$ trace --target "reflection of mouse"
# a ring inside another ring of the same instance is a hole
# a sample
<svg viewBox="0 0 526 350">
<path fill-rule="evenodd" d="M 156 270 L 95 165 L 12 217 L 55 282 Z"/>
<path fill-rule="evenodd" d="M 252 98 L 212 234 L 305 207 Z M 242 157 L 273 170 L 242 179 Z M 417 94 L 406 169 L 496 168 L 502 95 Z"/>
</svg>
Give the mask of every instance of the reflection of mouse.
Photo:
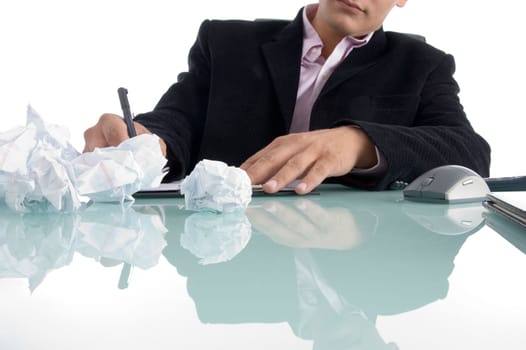
<svg viewBox="0 0 526 350">
<path fill-rule="evenodd" d="M 456 165 L 445 165 L 428 171 L 417 178 L 406 187 L 403 192 L 405 199 L 434 202 L 453 203 L 458 203 L 482 201 L 490 191 L 488 186 L 483 178 L 475 172 L 468 168 Z"/>
<path fill-rule="evenodd" d="M 405 201 L 401 207 L 402 211 L 405 215 L 424 228 L 429 231 L 438 234 L 451 236 L 456 235 L 470 234 L 475 232 L 484 226 L 485 221 L 483 216 L 484 208 L 481 203 L 477 204 L 470 203 L 450 206 L 448 205 L 434 204 L 422 205 L 419 203 Z"/>
</svg>

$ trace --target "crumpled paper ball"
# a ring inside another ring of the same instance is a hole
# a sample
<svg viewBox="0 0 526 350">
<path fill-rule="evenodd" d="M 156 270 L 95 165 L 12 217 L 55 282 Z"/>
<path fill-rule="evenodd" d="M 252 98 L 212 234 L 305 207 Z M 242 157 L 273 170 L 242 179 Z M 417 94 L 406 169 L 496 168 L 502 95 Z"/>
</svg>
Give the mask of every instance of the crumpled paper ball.
<svg viewBox="0 0 526 350">
<path fill-rule="evenodd" d="M 116 147 L 97 148 L 95 151 L 81 154 L 69 143 L 69 131 L 64 127 L 45 122 L 34 109 L 28 106 L 26 126 L 14 128 L 6 132 L 0 132 L 0 202 L 4 201 L 9 208 L 17 212 L 29 213 L 40 212 L 74 212 L 80 209 L 85 196 L 96 202 L 122 202 L 133 199 L 132 194 L 143 188 L 157 187 L 164 175 L 162 169 L 166 162 L 159 146 L 159 138 L 154 135 L 142 135 L 126 140 Z"/>
<path fill-rule="evenodd" d="M 0 133 L 0 199 L 4 199 L 7 205 L 16 212 L 34 212 L 75 211 L 82 205 L 75 187 L 75 181 L 71 161 L 79 154 L 69 142 L 69 133 L 66 128 L 45 122 L 34 109 L 28 106 L 26 126 L 14 128 L 6 132 Z"/>
<path fill-rule="evenodd" d="M 252 190 L 251 181 L 247 173 L 243 170 L 237 167 L 229 166 L 223 162 L 210 160 L 204 160 L 199 162 L 194 169 L 181 183 L 181 194 L 184 194 L 186 209 L 198 211 L 229 212 L 246 209 L 252 198 Z"/>
<path fill-rule="evenodd" d="M 80 194 L 88 197 L 95 202 L 122 202 L 126 200 L 134 201 L 132 194 L 144 188 L 155 187 L 159 185 L 163 176 L 162 169 L 166 162 L 159 148 L 159 138 L 155 135 L 143 134 L 126 140 L 116 147 L 96 148 L 93 152 L 83 153 L 71 162 L 76 176 L 77 188 Z"/>
</svg>

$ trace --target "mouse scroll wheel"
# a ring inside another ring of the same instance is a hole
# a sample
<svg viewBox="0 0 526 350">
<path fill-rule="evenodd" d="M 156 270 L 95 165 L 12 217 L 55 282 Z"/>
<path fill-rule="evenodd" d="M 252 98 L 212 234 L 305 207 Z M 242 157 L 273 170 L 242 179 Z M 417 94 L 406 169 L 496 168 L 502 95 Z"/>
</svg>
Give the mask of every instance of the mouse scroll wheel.
<svg viewBox="0 0 526 350">
<path fill-rule="evenodd" d="M 429 177 L 425 178 L 422 182 L 422 186 L 424 186 L 425 187 L 430 185 L 435 179 L 434 177 Z"/>
</svg>

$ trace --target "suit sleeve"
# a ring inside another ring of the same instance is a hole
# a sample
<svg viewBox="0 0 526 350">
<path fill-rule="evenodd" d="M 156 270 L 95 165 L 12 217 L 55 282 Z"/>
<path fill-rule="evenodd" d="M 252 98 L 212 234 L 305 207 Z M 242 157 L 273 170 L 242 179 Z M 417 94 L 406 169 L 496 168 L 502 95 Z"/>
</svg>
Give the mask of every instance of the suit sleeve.
<svg viewBox="0 0 526 350">
<path fill-rule="evenodd" d="M 387 162 L 387 169 L 383 176 L 374 179 L 361 177 L 357 175 L 348 175 L 341 180 L 352 185 L 374 189 L 386 189 L 395 181 L 409 182 L 428 170 L 442 165 L 451 164 L 463 165 L 477 172 L 482 176 L 489 176 L 490 154 L 490 148 L 486 141 L 474 131 L 465 114 L 458 98 L 459 88 L 453 77 L 455 65 L 452 55 L 445 55 L 427 77 L 420 94 L 420 103 L 413 123 L 409 126 L 378 123 L 367 121 L 352 120 L 352 123 L 362 128 L 375 143 Z"/>
<path fill-rule="evenodd" d="M 209 93 L 210 73 L 210 61 L 207 40 L 207 20 L 201 26 L 197 39 L 190 50 L 188 60 L 189 68 L 188 72 L 179 74 L 177 82 L 171 86 L 151 112 L 139 115 L 134 119 L 166 142 L 168 163 L 170 170 L 164 181 L 171 181 L 182 178 L 191 170 L 196 162 L 197 155 L 203 132 L 207 111 L 207 102 Z"/>
</svg>

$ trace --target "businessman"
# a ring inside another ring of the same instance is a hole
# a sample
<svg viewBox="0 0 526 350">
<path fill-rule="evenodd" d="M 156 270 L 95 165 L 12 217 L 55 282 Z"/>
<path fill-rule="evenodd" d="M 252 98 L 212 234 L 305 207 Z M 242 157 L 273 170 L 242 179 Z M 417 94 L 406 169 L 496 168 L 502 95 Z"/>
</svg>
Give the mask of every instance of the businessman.
<svg viewBox="0 0 526 350">
<path fill-rule="evenodd" d="M 412 36 L 383 30 L 382 22 L 394 7 L 403 7 L 407 0 L 320 0 L 301 9 L 293 21 L 274 20 L 252 21 L 204 21 L 189 55 L 189 68 L 162 97 L 153 111 L 137 116 L 135 121 L 137 133 L 157 133 L 170 170 L 166 181 L 183 178 L 201 158 L 216 159 L 245 169 L 254 184 L 263 184 L 264 190 L 271 193 L 299 178 L 296 193 L 307 193 L 322 182 L 337 182 L 358 187 L 381 190 L 401 182 L 408 182 L 429 169 L 446 164 L 462 164 L 485 176 L 489 176 L 490 146 L 472 129 L 458 97 L 459 88 L 453 77 L 455 67 L 453 57 Z M 85 131 L 85 151 L 119 143 L 128 137 L 123 119 L 116 115 L 104 114 L 95 126 Z"/>
</svg>

